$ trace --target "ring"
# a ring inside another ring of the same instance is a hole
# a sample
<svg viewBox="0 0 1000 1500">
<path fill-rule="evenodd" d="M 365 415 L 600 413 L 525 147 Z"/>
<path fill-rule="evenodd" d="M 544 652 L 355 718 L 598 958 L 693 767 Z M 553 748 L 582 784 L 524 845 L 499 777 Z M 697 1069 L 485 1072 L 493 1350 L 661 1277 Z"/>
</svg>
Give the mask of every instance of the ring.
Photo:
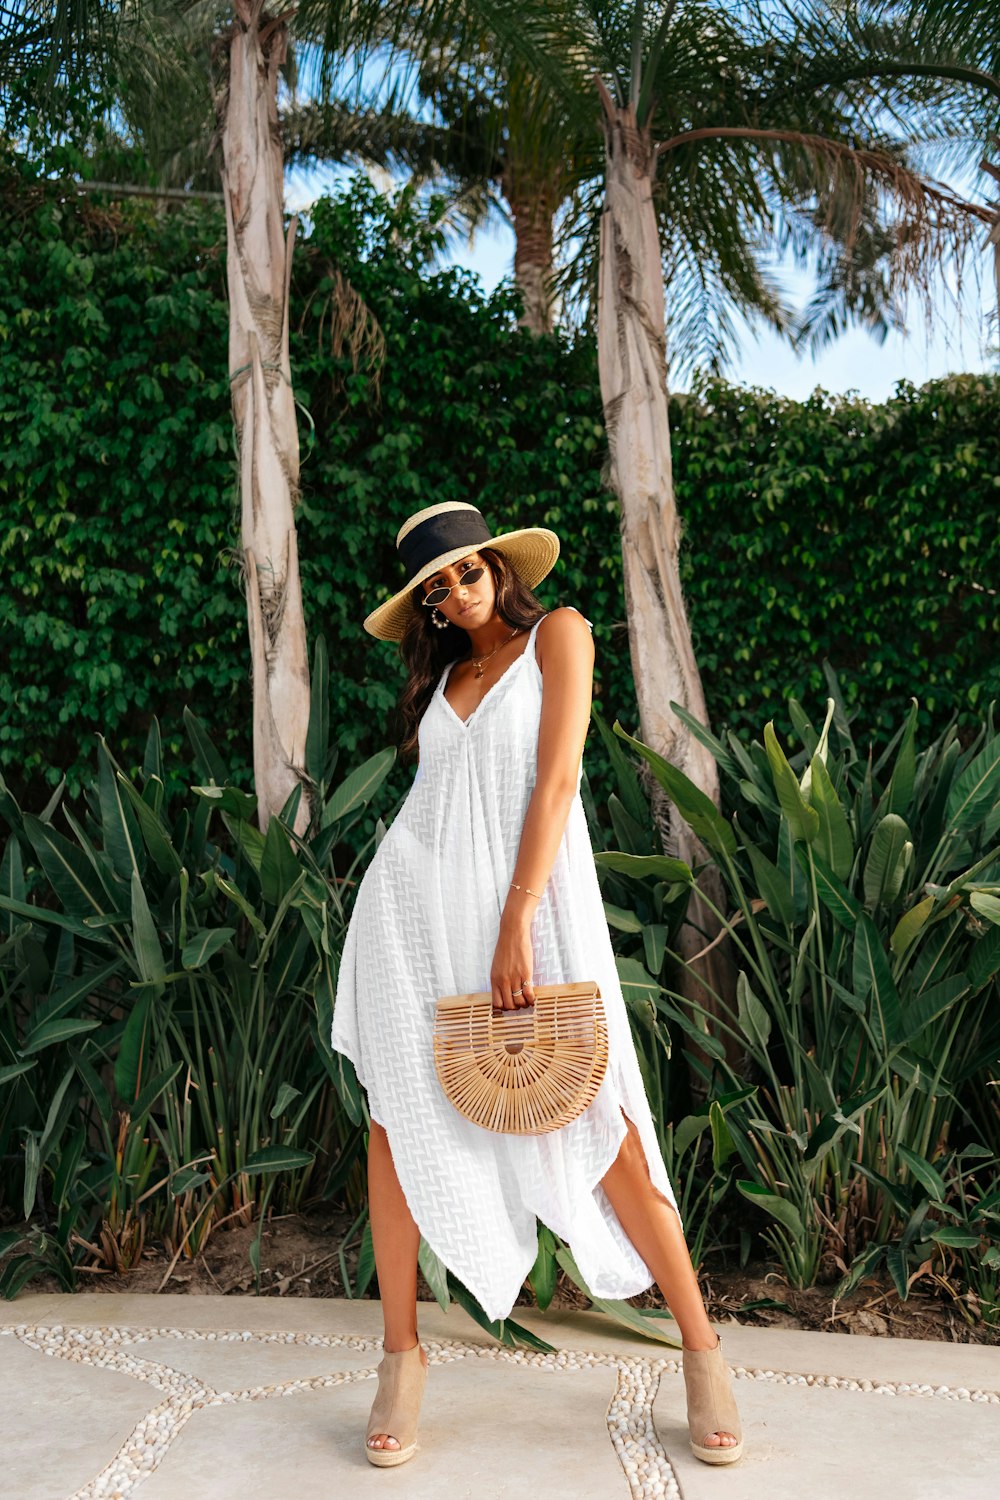
<svg viewBox="0 0 1000 1500">
<path fill-rule="evenodd" d="M 519 990 L 514 990 L 512 991 L 512 995 L 518 995 L 523 993 L 523 990 L 517 989 Z"/>
</svg>

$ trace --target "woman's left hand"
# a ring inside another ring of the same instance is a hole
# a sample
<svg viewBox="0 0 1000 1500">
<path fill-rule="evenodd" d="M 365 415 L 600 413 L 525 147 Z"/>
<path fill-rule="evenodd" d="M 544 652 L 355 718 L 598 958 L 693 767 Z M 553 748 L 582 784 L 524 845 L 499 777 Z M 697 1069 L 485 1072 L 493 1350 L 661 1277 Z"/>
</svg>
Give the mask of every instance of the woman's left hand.
<svg viewBox="0 0 1000 1500">
<path fill-rule="evenodd" d="M 534 1003 L 534 991 L 532 982 L 533 956 L 529 927 L 510 927 L 502 923 L 494 955 L 490 976 L 493 1005 L 494 1010 L 521 1008 Z M 519 995 L 513 991 L 523 991 Z"/>
</svg>

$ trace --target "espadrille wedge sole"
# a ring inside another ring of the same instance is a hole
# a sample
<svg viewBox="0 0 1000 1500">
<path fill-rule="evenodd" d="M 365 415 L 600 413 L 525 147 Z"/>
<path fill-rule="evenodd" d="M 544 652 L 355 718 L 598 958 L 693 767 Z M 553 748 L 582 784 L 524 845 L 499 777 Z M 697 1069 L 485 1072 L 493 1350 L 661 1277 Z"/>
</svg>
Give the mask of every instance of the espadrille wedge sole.
<svg viewBox="0 0 1000 1500">
<path fill-rule="evenodd" d="M 691 1451 L 695 1457 L 709 1464 L 722 1465 L 736 1462 L 743 1454 L 742 1428 L 731 1385 L 731 1373 L 722 1355 L 720 1338 L 715 1347 L 708 1350 L 690 1350 L 684 1347 L 682 1365 L 686 1388 L 688 1425 Z M 729 1432 L 738 1439 L 734 1445 L 707 1447 L 701 1442 L 708 1434 Z"/>
<path fill-rule="evenodd" d="M 378 1388 L 367 1425 L 365 1443 L 365 1454 L 373 1465 L 383 1467 L 396 1466 L 407 1461 L 417 1450 L 417 1425 L 427 1374 L 421 1355 L 420 1341 L 409 1350 L 385 1351 L 377 1368 Z M 371 1448 L 367 1441 L 378 1432 L 394 1437 L 399 1444 L 399 1448 Z"/>
</svg>

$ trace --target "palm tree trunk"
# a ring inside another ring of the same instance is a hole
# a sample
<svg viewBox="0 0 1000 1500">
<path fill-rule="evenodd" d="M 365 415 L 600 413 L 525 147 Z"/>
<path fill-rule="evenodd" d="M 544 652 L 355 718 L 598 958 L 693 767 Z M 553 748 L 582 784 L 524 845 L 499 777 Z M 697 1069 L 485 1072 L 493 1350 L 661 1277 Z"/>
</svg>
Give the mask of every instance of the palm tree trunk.
<svg viewBox="0 0 1000 1500">
<path fill-rule="evenodd" d="M 277 113 L 277 80 L 287 43 L 287 26 L 266 16 L 263 0 L 234 0 L 228 88 L 218 107 L 223 153 L 222 181 L 227 221 L 227 275 L 230 309 L 229 352 L 233 409 L 239 448 L 242 541 L 253 682 L 253 763 L 261 831 L 298 784 L 304 787 L 293 827 L 301 834 L 308 827 L 311 811 L 304 764 L 311 690 L 293 511 L 298 501 L 299 451 L 289 358 L 288 293 L 296 221 L 293 217 L 286 234 L 283 217 L 283 160 Z"/>
<path fill-rule="evenodd" d="M 720 798 L 716 761 L 669 708 L 672 699 L 707 726 L 707 713 L 680 582 L 678 556 L 682 530 L 673 488 L 669 423 L 662 263 L 651 187 L 656 158 L 648 130 L 638 129 L 634 104 L 619 109 L 599 78 L 606 148 L 605 202 L 601 220 L 598 304 L 599 375 L 610 454 L 612 484 L 620 500 L 624 583 L 632 666 L 640 716 L 640 738 L 680 769 L 719 806 Z M 697 962 L 704 986 L 686 973 L 680 988 L 712 1014 L 718 1009 L 709 989 L 725 997 L 735 994 L 735 974 L 723 939 Z M 708 860 L 708 853 L 656 784 L 650 788 L 665 850 L 695 866 Z M 719 925 L 695 888 L 677 944 L 683 957 L 692 960 L 719 932 Z M 709 863 L 698 884 L 720 911 L 726 905 L 719 873 Z"/>
<path fill-rule="evenodd" d="M 515 234 L 514 277 L 522 297 L 523 311 L 519 324 L 536 334 L 550 333 L 553 327 L 554 301 L 551 286 L 554 266 L 553 224 L 556 207 L 560 201 L 557 184 L 551 182 L 539 181 L 534 174 L 522 172 L 509 163 L 502 173 L 501 188 L 510 208 Z"/>
</svg>

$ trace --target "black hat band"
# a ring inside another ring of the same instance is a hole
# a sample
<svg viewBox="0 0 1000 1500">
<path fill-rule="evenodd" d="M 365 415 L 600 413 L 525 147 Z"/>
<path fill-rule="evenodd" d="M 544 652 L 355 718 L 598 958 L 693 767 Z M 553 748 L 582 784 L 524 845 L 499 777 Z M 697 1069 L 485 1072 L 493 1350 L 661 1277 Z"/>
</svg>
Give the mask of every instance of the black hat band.
<svg viewBox="0 0 1000 1500">
<path fill-rule="evenodd" d="M 480 512 L 474 508 L 442 512 L 427 518 L 409 531 L 397 546 L 409 578 L 414 575 L 435 558 L 460 546 L 468 545 L 470 551 L 475 549 L 476 544 L 490 540 L 490 530 Z"/>
</svg>

